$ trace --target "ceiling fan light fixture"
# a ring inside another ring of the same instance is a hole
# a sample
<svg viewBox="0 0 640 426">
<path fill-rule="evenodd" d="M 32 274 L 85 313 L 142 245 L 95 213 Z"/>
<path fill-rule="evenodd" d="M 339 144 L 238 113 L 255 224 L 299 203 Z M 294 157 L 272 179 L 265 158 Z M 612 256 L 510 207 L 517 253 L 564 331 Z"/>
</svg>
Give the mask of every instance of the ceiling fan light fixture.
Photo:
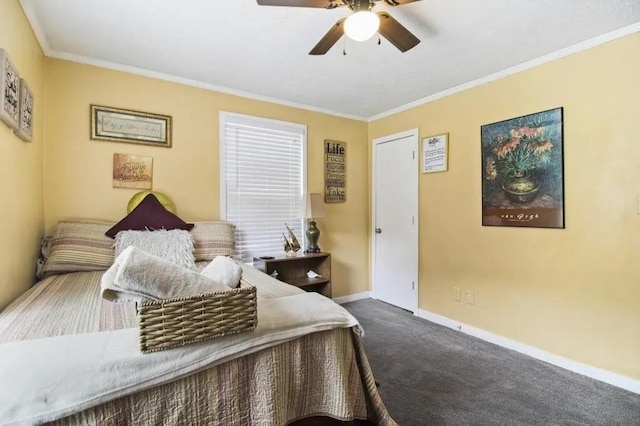
<svg viewBox="0 0 640 426">
<path fill-rule="evenodd" d="M 379 29 L 380 21 L 379 17 L 374 12 L 368 11 L 358 11 L 348 17 L 344 23 L 344 33 L 350 38 L 355 41 L 365 41 L 372 37 Z"/>
</svg>

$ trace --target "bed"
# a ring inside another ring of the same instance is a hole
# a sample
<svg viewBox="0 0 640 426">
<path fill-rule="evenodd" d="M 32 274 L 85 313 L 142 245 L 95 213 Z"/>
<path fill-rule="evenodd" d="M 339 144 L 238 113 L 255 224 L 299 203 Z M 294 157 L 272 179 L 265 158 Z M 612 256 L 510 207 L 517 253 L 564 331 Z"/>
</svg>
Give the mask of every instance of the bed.
<svg viewBox="0 0 640 426">
<path fill-rule="evenodd" d="M 364 424 L 395 425 L 381 400 L 358 333 L 353 328 L 337 328 L 309 334 L 209 368 L 182 378 L 114 399 L 53 420 L 53 424 L 122 425 L 217 425 Z M 104 238 L 104 231 L 113 224 L 96 221 L 62 221 L 50 243 L 51 253 L 45 250 L 45 277 L 0 313 L 0 346 L 15 342 L 136 327 L 136 312 L 134 303 L 111 303 L 100 298 L 100 280 L 104 271 L 113 260 L 113 242 Z M 228 254 L 234 244 L 232 226 L 223 222 L 198 223 L 193 230 L 197 267 L 202 268 L 214 256 Z M 295 295 L 303 291 L 272 278 L 247 265 L 243 265 L 243 279 L 256 286 L 259 312 L 261 301 Z"/>
</svg>

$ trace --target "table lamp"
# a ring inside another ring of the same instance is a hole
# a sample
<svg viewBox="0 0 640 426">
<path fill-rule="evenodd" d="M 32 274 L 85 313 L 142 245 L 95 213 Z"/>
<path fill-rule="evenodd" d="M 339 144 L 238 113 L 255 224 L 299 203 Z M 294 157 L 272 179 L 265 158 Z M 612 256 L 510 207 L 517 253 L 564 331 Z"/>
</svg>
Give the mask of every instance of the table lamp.
<svg viewBox="0 0 640 426">
<path fill-rule="evenodd" d="M 301 218 L 310 219 L 306 233 L 308 248 L 304 251 L 307 253 L 316 253 L 320 252 L 320 248 L 318 246 L 318 242 L 320 234 L 320 231 L 317 227 L 314 218 L 326 216 L 324 207 L 322 194 L 318 193 L 303 194 L 300 213 Z"/>
</svg>

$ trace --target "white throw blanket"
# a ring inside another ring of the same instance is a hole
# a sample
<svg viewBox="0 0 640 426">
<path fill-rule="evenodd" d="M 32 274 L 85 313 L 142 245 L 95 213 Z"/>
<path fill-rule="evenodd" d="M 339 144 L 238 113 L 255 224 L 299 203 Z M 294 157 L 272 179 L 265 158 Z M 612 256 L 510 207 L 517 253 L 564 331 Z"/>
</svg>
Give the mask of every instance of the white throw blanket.
<svg viewBox="0 0 640 426">
<path fill-rule="evenodd" d="M 234 260 L 225 256 L 216 256 L 200 273 L 215 282 L 232 288 L 235 288 L 239 286 L 243 271 L 241 266 Z"/>
<path fill-rule="evenodd" d="M 213 280 L 195 271 L 182 267 L 132 246 L 128 246 L 116 259 L 114 263 L 104 274 L 101 280 L 101 294 L 104 299 L 115 302 L 140 302 L 193 296 L 222 291 L 228 291 L 228 287 Z"/>
<path fill-rule="evenodd" d="M 279 298 L 260 300 L 258 310 L 258 325 L 255 330 L 159 352 L 141 355 L 137 343 L 138 330 L 134 328 L 103 332 L 61 336 L 35 340 L 12 342 L 0 346 L 0 424 L 7 425 L 32 424 L 56 420 L 99 404 L 168 382 L 239 357 L 315 332 L 338 328 L 354 327 L 357 332 L 362 333 L 359 323 L 349 312 L 329 299 L 314 292 Z"/>
</svg>

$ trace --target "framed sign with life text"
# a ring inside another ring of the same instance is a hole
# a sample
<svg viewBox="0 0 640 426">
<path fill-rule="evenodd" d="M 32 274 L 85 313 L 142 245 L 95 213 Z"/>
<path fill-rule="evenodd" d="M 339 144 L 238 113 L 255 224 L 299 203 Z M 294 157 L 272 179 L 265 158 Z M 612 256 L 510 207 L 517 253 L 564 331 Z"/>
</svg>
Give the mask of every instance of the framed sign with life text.
<svg viewBox="0 0 640 426">
<path fill-rule="evenodd" d="M 341 141 L 324 140 L 325 184 L 325 203 L 338 203 L 346 201 L 346 143 Z"/>
</svg>

